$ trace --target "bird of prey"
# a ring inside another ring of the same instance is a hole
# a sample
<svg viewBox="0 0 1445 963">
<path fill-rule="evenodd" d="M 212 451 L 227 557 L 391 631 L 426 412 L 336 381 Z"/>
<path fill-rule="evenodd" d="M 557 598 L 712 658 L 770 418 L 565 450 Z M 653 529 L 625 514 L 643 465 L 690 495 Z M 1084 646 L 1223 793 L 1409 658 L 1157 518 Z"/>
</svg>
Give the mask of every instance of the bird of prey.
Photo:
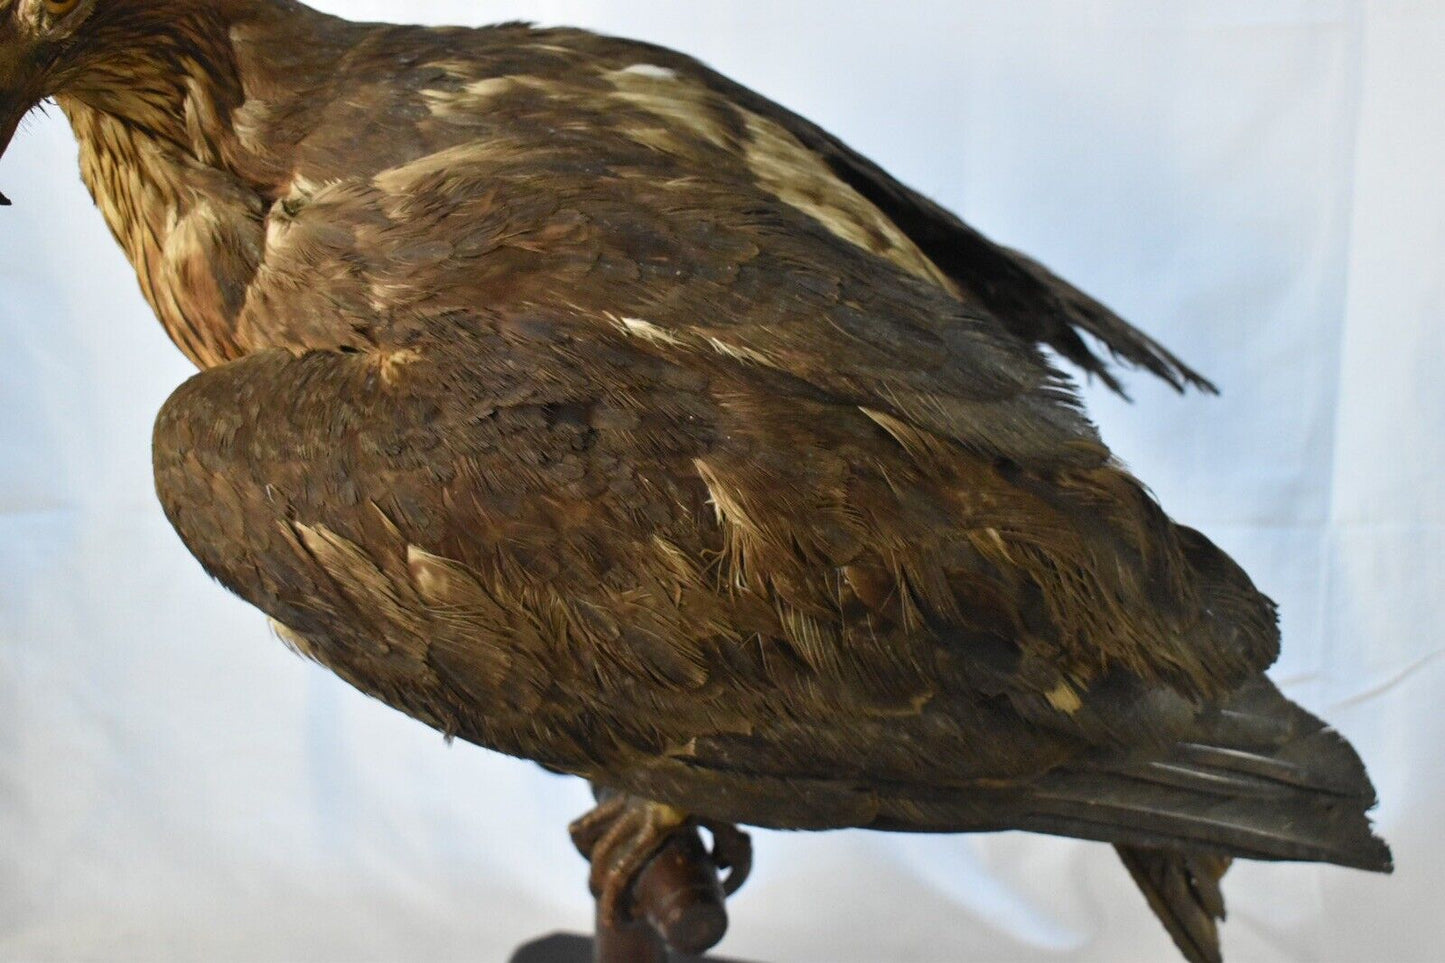
<svg viewBox="0 0 1445 963">
<path fill-rule="evenodd" d="M 605 908 L 625 914 L 630 883 L 668 834 L 691 821 L 816 830 L 850 827 L 927 832 L 1026 830 L 1112 842 L 1188 959 L 1219 960 L 1220 879 L 1232 858 L 1318 861 L 1385 872 L 1391 856 L 1366 819 L 1375 794 L 1355 751 L 1265 678 L 1278 650 L 1275 609 L 1236 564 L 1199 532 L 1175 523 L 1109 452 L 1044 347 L 1116 388 L 1115 376 L 1088 341 L 1179 386 L 1211 387 L 1167 350 L 1026 256 L 998 246 L 808 121 L 674 51 L 568 28 L 440 29 L 346 22 L 289 0 L 0 0 L 0 151 L 27 110 L 54 97 L 79 139 L 81 172 L 167 333 L 201 371 L 171 395 L 154 428 L 155 484 L 168 519 L 207 572 L 271 617 L 288 643 L 356 687 L 446 734 L 594 781 L 608 799 L 578 825 Z"/>
</svg>

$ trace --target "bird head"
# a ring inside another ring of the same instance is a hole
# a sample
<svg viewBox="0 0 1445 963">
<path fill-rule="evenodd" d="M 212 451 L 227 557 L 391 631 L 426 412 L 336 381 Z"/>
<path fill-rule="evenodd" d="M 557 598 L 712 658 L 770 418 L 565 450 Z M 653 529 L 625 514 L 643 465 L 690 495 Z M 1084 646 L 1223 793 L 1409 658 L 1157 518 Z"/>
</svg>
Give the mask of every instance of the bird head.
<svg viewBox="0 0 1445 963">
<path fill-rule="evenodd" d="M 42 100 L 62 91 L 84 59 L 84 44 L 78 42 L 96 10 L 106 0 L 0 0 L 0 156 L 4 152 L 24 116 Z M 0 205 L 9 201 L 0 194 Z"/>
<path fill-rule="evenodd" d="M 126 118 L 162 137 L 171 134 L 167 128 L 185 124 L 174 109 L 187 75 L 178 67 L 213 54 L 209 26 L 219 17 L 217 0 L 0 0 L 0 156 L 5 150 L 24 116 L 44 99 L 68 97 L 106 113 Z"/>
</svg>

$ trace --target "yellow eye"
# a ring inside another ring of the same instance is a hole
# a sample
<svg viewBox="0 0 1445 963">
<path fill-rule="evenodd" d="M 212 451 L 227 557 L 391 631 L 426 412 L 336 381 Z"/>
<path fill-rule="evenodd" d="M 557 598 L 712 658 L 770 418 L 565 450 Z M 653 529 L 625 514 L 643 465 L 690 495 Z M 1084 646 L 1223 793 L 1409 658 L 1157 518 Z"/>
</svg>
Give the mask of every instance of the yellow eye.
<svg viewBox="0 0 1445 963">
<path fill-rule="evenodd" d="M 53 15 L 58 16 L 68 13 L 78 5 L 79 0 L 44 0 L 44 6 L 47 12 Z"/>
</svg>

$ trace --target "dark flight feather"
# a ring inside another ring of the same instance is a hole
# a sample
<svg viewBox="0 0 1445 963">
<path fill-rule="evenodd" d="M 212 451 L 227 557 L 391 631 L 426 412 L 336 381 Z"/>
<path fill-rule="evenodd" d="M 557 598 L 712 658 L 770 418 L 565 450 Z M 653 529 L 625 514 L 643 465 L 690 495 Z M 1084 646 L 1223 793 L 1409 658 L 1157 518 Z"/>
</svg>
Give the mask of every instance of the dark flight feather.
<svg viewBox="0 0 1445 963">
<path fill-rule="evenodd" d="M 1021 252 L 996 244 L 946 208 L 897 181 L 883 169 L 810 121 L 709 70 L 704 73 L 707 83 L 735 101 L 777 120 L 826 162 L 839 179 L 879 208 L 952 280 L 959 295 L 985 308 L 1009 331 L 1027 342 L 1045 344 L 1119 394 L 1127 396 L 1118 378 L 1086 342 L 1084 334 L 1100 342 L 1114 359 L 1145 369 L 1181 391 L 1190 386 L 1214 394 L 1218 388 L 1159 343 L 1124 320 L 1113 311 Z"/>
</svg>

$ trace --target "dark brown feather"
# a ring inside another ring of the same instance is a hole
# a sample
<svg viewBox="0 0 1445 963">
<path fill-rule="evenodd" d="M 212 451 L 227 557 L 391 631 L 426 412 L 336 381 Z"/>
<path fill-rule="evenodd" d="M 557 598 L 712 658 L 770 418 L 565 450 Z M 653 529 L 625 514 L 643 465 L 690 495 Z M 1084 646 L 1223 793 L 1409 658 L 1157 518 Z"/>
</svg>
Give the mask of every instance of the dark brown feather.
<svg viewBox="0 0 1445 963">
<path fill-rule="evenodd" d="M 1278 653 L 1273 605 L 1200 533 L 1177 525 L 1111 456 L 1041 344 L 1116 384 L 1079 332 L 1175 384 L 1208 384 L 1158 345 L 1028 259 L 997 247 L 803 120 L 671 51 L 579 32 L 512 25 L 473 31 L 346 24 L 285 0 L 111 2 L 72 40 L 59 97 L 81 140 L 82 171 L 171 337 L 204 369 L 168 400 L 154 434 L 157 489 L 170 521 L 207 570 L 279 623 L 288 642 L 362 690 L 446 733 L 710 818 L 792 828 L 868 827 L 920 831 L 1028 829 L 1115 841 L 1185 951 L 1210 958 L 1220 855 L 1323 860 L 1381 870 L 1390 858 L 1364 818 L 1374 792 L 1349 746 L 1276 693 L 1261 674 Z"/>
</svg>

